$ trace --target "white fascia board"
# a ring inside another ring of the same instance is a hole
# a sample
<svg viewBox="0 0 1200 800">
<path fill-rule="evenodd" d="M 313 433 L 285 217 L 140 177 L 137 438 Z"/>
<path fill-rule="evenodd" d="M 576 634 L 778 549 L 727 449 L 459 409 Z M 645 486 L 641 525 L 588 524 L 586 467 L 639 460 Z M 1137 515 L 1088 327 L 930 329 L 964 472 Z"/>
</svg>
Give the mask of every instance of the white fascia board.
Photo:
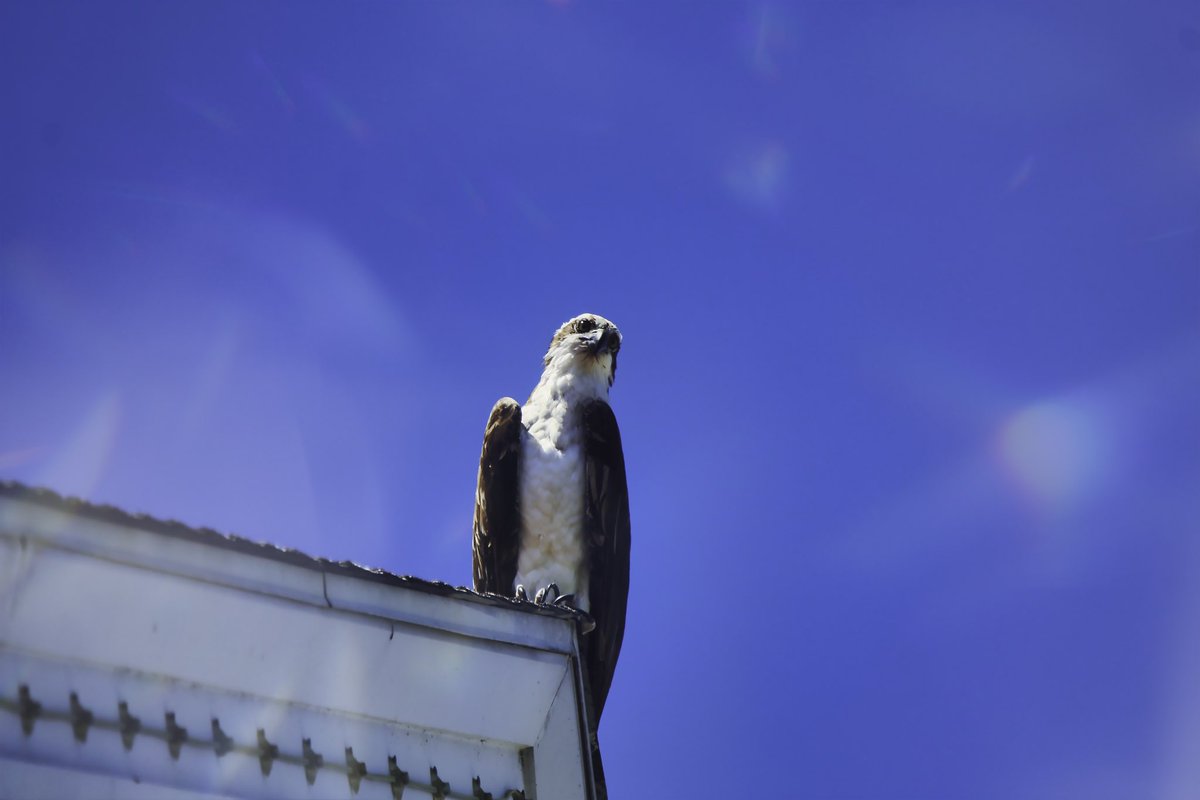
<svg viewBox="0 0 1200 800">
<path fill-rule="evenodd" d="M 521 786 L 544 797 L 590 797 L 574 619 L 478 598 L 446 587 L 411 588 L 396 578 L 355 577 L 360 570 L 310 560 L 307 566 L 253 553 L 254 545 L 224 548 L 0 493 L 0 699 L 10 704 L 18 684 L 60 716 L 40 724 L 35 735 L 24 736 L 11 713 L 0 713 L 0 757 L 110 775 L 116 781 L 138 775 L 154 784 L 241 797 L 320 796 L 319 790 L 346 794 L 346 770 L 326 769 L 309 785 L 295 763 L 283 764 L 304 792 L 281 789 L 284 776 L 265 780 L 254 757 L 226 754 L 215 772 L 211 742 L 208 751 L 164 761 L 163 742 L 147 737 L 125 750 L 114 730 L 98 730 L 86 745 L 73 741 L 63 708 L 72 692 L 99 717 L 113 717 L 118 701 L 160 727 L 168 710 L 195 736 L 215 720 L 240 743 L 251 741 L 257 728 L 269 729 L 284 753 L 298 753 L 301 735 L 331 763 L 342 763 L 345 747 L 377 774 L 393 755 L 414 772 L 411 796 L 419 797 L 423 770 L 438 764 L 458 795 L 479 775 L 486 788 Z M 364 798 L 389 788 L 385 783 L 362 784 Z"/>
<path fill-rule="evenodd" d="M 285 702 L 302 697 L 305 704 L 502 741 L 533 744 L 569 660 L 565 655 L 526 647 L 507 646 L 402 622 L 336 610 L 101 560 L 52 548 L 40 548 L 3 600 L 13 611 L 0 621 L 0 641 L 9 649 L 113 669 L 126 668 Z M 503 678 L 504 692 L 495 692 L 497 678 Z"/>
<path fill-rule="evenodd" d="M 54 766 L 0 757 L 0 797 L 27 800 L 61 800 L 65 798 L 86 798 L 90 800 L 229 800 L 230 795 L 174 788 L 166 785 L 132 781 L 105 774 L 84 772 L 65 772 Z"/>
<path fill-rule="evenodd" d="M 394 583 L 381 583 L 340 574 L 333 563 L 328 571 L 299 566 L 278 559 L 167 536 L 133 526 L 115 524 L 0 495 L 0 531 L 61 548 L 160 571 L 313 604 L 383 616 L 475 636 L 566 653 L 572 652 L 574 627 L 567 618 L 524 610 L 511 603 L 507 606 L 470 602 L 443 603 L 440 596 Z M 265 551 L 288 553 L 264 546 Z"/>
<path fill-rule="evenodd" d="M 148 784 L 241 798 L 331 798 L 351 795 L 344 768 L 346 748 L 373 773 L 373 779 L 361 782 L 355 800 L 392 797 L 390 784 L 377 779 L 386 773 L 390 756 L 410 775 L 404 798 L 428 796 L 431 765 L 451 786 L 453 796 L 469 796 L 472 778 L 480 776 L 484 787 L 498 797 L 503 791 L 529 784 L 521 772 L 520 748 L 343 714 L 297 702 L 278 702 L 242 693 L 233 693 L 130 670 L 116 671 L 81 666 L 78 662 L 56 662 L 45 658 L 0 650 L 0 686 L 19 681 L 43 707 L 27 736 L 12 714 L 0 714 L 0 757 L 54 768 L 68 787 L 78 773 L 108 776 L 119 783 Z M 82 743 L 76 739 L 70 723 L 63 719 L 72 691 L 95 719 L 110 723 L 106 729 L 93 724 Z M 121 701 L 138 720 L 139 729 L 127 746 L 111 724 Z M 167 711 L 187 735 L 173 758 L 162 734 Z M 263 729 L 278 753 L 265 776 L 256 749 L 256 730 Z M 214 718 L 239 751 L 217 756 L 212 746 Z M 321 756 L 323 765 L 309 778 L 299 760 L 306 740 L 311 751 Z M 26 798 L 39 786 L 0 791 L 0 797 Z M 131 791 L 116 793 L 118 797 L 140 796 Z M 52 778 L 49 787 L 60 788 L 59 778 Z"/>
</svg>

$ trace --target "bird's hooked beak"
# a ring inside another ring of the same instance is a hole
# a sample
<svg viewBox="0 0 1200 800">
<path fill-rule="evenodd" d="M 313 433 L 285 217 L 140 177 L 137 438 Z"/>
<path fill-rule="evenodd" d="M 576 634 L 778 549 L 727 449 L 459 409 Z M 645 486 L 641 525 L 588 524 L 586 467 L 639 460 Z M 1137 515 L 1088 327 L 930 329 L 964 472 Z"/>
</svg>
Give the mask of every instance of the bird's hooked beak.
<svg viewBox="0 0 1200 800">
<path fill-rule="evenodd" d="M 597 330 L 590 332 L 587 336 L 588 347 L 592 353 L 597 355 L 603 353 L 615 353 L 619 347 L 620 342 L 619 335 L 612 328 L 607 328 L 602 330 Z"/>
</svg>

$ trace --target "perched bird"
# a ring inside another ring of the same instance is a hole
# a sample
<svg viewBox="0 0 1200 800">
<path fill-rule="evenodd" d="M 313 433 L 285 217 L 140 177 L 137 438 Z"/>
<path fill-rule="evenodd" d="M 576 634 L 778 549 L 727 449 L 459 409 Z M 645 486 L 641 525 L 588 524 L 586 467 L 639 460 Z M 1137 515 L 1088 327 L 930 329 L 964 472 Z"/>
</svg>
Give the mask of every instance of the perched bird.
<svg viewBox="0 0 1200 800">
<path fill-rule="evenodd" d="M 628 593 L 631 540 L 628 492 L 619 429 L 608 399 L 615 374 L 622 337 L 614 323 L 594 314 L 582 314 L 563 324 L 551 339 L 540 380 L 523 407 L 508 396 L 496 402 L 487 424 L 480 461 L 473 530 L 473 577 L 475 590 L 522 598 L 532 591 L 536 602 L 570 605 L 589 614 L 596 626 L 582 640 L 593 722 L 597 726 L 610 688 L 623 637 Z"/>
</svg>

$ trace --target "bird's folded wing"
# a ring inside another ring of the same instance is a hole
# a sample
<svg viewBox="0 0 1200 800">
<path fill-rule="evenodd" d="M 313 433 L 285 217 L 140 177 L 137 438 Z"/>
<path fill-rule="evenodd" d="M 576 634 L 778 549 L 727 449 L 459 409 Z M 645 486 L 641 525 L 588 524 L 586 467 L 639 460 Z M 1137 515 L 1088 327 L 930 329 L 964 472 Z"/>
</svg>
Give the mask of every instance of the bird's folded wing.
<svg viewBox="0 0 1200 800">
<path fill-rule="evenodd" d="M 519 543 L 518 480 L 522 426 L 520 405 L 512 398 L 503 398 L 495 404 L 487 424 L 480 460 L 473 527 L 473 581 L 475 590 L 511 596 L 516 573 Z"/>
</svg>

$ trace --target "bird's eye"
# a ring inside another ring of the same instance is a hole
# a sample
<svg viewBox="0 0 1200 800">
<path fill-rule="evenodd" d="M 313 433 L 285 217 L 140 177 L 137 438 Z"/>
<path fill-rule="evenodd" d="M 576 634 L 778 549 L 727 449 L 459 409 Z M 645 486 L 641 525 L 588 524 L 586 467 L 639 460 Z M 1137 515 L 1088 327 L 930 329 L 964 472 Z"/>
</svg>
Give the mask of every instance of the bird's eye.
<svg viewBox="0 0 1200 800">
<path fill-rule="evenodd" d="M 590 331 L 595 327 L 595 323 L 590 319 L 585 318 L 577 322 L 575 326 L 576 333 L 586 333 Z"/>
</svg>

